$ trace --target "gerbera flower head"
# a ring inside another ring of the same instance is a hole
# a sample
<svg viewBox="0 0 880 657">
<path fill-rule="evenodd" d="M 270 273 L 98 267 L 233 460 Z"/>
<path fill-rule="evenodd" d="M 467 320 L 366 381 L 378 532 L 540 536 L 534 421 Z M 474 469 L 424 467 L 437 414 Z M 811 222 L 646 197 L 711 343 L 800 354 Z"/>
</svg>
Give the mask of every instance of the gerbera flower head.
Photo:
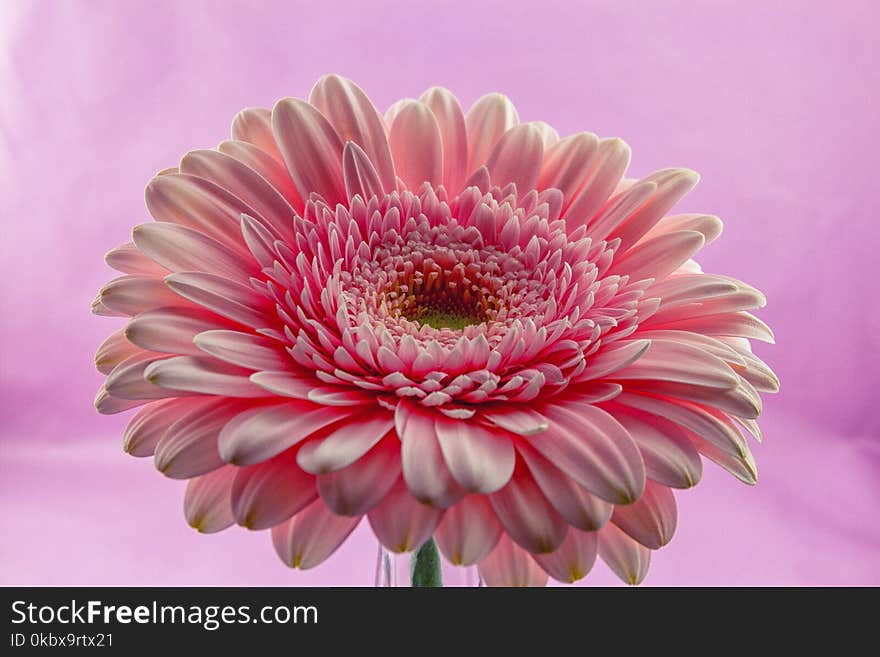
<svg viewBox="0 0 880 657">
<path fill-rule="evenodd" d="M 744 433 L 758 437 L 759 392 L 775 392 L 778 380 L 750 349 L 750 339 L 773 341 L 769 328 L 748 311 L 765 304 L 760 291 L 729 277 L 703 273 L 691 257 L 722 230 L 714 215 L 667 213 L 698 179 L 690 169 L 665 169 L 638 180 L 624 178 L 631 153 L 624 141 L 580 133 L 562 139 L 544 122 L 520 123 L 512 103 L 499 93 L 482 97 L 464 114 L 454 95 L 439 87 L 393 105 L 383 118 L 355 83 L 329 75 L 315 85 L 308 102 L 287 97 L 268 109 L 245 109 L 233 121 L 232 138 L 214 149 L 193 151 L 149 182 L 145 201 L 155 221 L 134 228 L 133 241 L 109 252 L 106 262 L 124 274 L 105 285 L 92 307 L 96 313 L 131 318 L 98 349 L 96 364 L 108 376 L 95 401 L 99 412 L 112 413 L 139 407 L 125 431 L 124 448 L 135 456 L 153 456 L 158 469 L 171 478 L 189 479 L 184 508 L 189 524 L 206 533 L 237 525 L 270 530 L 277 554 L 291 567 L 315 567 L 340 545 L 364 516 L 386 549 L 412 551 L 432 536 L 452 564 L 477 564 L 486 584 L 517 585 L 576 580 L 588 573 L 598 553 L 625 582 L 638 583 L 646 574 L 651 552 L 671 539 L 678 518 L 672 490 L 690 488 L 700 480 L 703 455 L 750 484 L 757 475 Z"/>
</svg>

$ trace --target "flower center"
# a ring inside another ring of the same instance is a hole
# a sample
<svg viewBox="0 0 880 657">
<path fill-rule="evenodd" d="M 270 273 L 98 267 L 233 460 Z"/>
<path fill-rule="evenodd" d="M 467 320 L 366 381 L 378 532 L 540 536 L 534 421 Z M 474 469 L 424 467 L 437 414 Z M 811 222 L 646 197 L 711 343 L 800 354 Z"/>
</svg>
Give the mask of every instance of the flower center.
<svg viewBox="0 0 880 657">
<path fill-rule="evenodd" d="M 548 203 L 539 203 L 535 194 L 523 201 L 471 188 L 448 204 L 427 187 L 421 194 L 395 193 L 365 203 L 355 198 L 350 211 L 339 205 L 334 212 L 319 199 L 308 201 L 304 218 L 296 224 L 298 253 L 282 247 L 265 289 L 274 298 L 292 358 L 326 384 L 356 386 L 365 390 L 389 390 L 437 405 L 457 401 L 473 403 L 491 400 L 528 401 L 546 386 L 562 388 L 579 375 L 597 342 L 614 333 L 634 331 L 644 283 L 629 284 L 624 276 L 605 276 L 613 254 L 603 241 L 595 244 L 580 231 L 569 237 Z"/>
<path fill-rule="evenodd" d="M 414 317 L 408 318 L 441 330 L 445 328 L 456 330 L 461 330 L 468 326 L 475 325 L 483 322 L 480 319 L 465 313 L 453 310 L 433 309 L 429 309 Z"/>
<path fill-rule="evenodd" d="M 466 307 L 455 299 L 442 298 L 430 300 L 405 312 L 405 317 L 409 320 L 438 329 L 462 330 L 468 326 L 483 324 L 487 319 L 476 309 Z"/>
<path fill-rule="evenodd" d="M 491 320 L 497 309 L 497 301 L 488 289 L 496 282 L 480 275 L 479 266 L 473 266 L 478 259 L 477 254 L 466 248 L 431 247 L 424 249 L 421 245 L 409 254 L 408 261 L 413 264 L 409 272 L 398 279 L 392 293 L 387 295 L 401 316 L 412 322 L 438 329 L 462 330 L 466 327 L 479 325 Z M 464 265 L 462 261 L 472 263 L 470 269 Z"/>
</svg>

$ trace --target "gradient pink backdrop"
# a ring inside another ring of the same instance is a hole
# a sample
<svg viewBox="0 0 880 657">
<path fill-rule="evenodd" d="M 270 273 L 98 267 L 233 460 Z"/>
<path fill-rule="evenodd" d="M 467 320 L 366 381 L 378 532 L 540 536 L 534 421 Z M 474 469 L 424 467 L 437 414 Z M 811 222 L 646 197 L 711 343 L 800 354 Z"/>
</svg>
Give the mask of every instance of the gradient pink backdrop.
<svg viewBox="0 0 880 657">
<path fill-rule="evenodd" d="M 355 79 L 382 109 L 400 96 L 416 96 L 430 84 L 447 85 L 467 104 L 489 90 L 509 94 L 525 120 L 544 119 L 564 134 L 584 129 L 625 138 L 634 150 L 631 172 L 641 175 L 661 166 L 690 165 L 704 177 L 681 209 L 716 212 L 726 221 L 725 234 L 701 259 L 705 269 L 741 277 L 766 291 L 770 305 L 760 314 L 776 330 L 778 345 L 758 348 L 782 378 L 783 392 L 765 402 L 765 445 L 755 448 L 761 482 L 749 489 L 713 465 L 698 488 L 680 495 L 679 534 L 655 559 L 646 584 L 880 584 L 880 476 L 878 260 L 877 182 L 880 4 L 848 0 L 823 3 L 763 1 L 507 2 L 180 2 L 8 1 L 0 3 L 0 214 L 2 229 L 0 344 L 0 584 L 370 585 L 376 546 L 365 522 L 336 556 L 312 572 L 289 571 L 276 559 L 266 534 L 235 530 L 205 538 L 186 527 L 181 510 L 182 484 L 157 475 L 150 462 L 125 456 L 119 445 L 125 417 L 100 417 L 91 406 L 101 378 L 92 367 L 92 351 L 116 324 L 88 313 L 90 299 L 111 273 L 100 260 L 106 250 L 128 239 L 130 227 L 147 219 L 142 190 L 150 176 L 191 148 L 210 147 L 226 136 L 231 118 L 242 106 L 270 105 L 282 95 L 306 96 L 316 77 L 334 71 Z M 616 580 L 601 564 L 584 583 L 609 584 Z"/>
</svg>

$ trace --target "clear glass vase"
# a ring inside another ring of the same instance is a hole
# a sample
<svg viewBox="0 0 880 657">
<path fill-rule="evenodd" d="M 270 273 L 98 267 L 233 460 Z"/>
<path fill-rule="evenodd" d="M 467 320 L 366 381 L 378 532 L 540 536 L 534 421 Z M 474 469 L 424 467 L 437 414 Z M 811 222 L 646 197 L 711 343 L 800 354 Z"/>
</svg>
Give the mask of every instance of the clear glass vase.
<svg viewBox="0 0 880 657">
<path fill-rule="evenodd" d="M 413 553 L 400 554 L 391 552 L 380 545 L 378 551 L 375 575 L 375 587 L 411 587 Z M 476 566 L 465 567 L 452 565 L 442 560 L 442 586 L 447 587 L 478 587 L 483 585 Z"/>
</svg>

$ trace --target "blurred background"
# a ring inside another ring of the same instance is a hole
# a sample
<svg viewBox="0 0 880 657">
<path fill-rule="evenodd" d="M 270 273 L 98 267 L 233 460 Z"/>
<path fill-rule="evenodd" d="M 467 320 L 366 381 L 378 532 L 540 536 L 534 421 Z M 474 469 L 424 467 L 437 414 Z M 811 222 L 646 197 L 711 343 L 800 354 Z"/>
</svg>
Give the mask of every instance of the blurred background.
<svg viewBox="0 0 880 657">
<path fill-rule="evenodd" d="M 702 182 L 678 210 L 715 212 L 725 220 L 725 234 L 699 258 L 705 270 L 739 277 L 765 291 L 770 303 L 760 314 L 776 331 L 777 344 L 756 347 L 782 379 L 782 393 L 765 399 L 764 444 L 753 448 L 760 472 L 758 486 L 749 488 L 709 463 L 700 487 L 679 495 L 679 529 L 670 545 L 656 553 L 645 585 L 880 585 L 880 358 L 877 196 L 880 4 L 868 1 L 673 0 L 586 2 L 303 1 L 7 0 L 0 3 L 0 544 L 0 585 L 371 585 L 377 546 L 365 521 L 332 559 L 313 571 L 290 571 L 275 557 L 267 533 L 236 529 L 205 537 L 188 528 L 182 516 L 182 486 L 120 450 L 126 416 L 99 417 L 91 403 L 102 378 L 92 367 L 93 350 L 120 323 L 89 314 L 89 301 L 112 273 L 102 262 L 103 252 L 128 239 L 131 226 L 148 220 L 142 190 L 155 171 L 176 163 L 187 149 L 211 147 L 226 137 L 236 111 L 289 95 L 305 97 L 318 76 L 333 71 L 358 81 L 380 109 L 435 84 L 448 86 L 466 106 L 488 91 L 500 91 L 512 97 L 523 120 L 546 120 L 564 134 L 585 130 L 626 139 L 633 149 L 631 176 L 668 166 L 688 166 L 702 173 Z M 617 583 L 599 563 L 582 585 Z"/>
</svg>

